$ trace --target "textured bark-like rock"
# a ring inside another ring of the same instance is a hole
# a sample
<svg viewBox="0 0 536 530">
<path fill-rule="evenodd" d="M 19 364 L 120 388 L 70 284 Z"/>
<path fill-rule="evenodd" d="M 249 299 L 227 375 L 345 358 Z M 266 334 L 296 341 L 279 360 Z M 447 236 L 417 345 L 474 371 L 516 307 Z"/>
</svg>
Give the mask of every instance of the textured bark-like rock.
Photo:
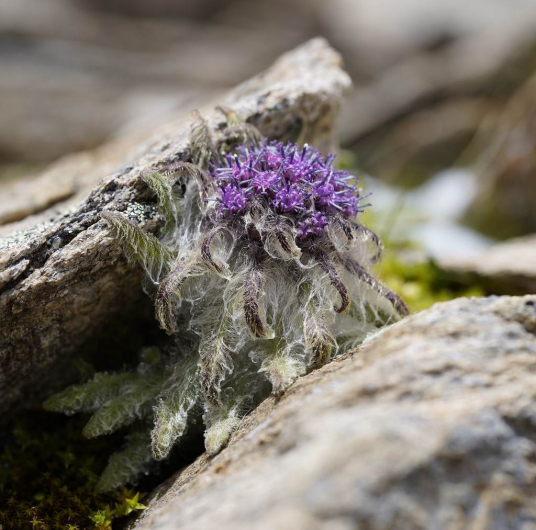
<svg viewBox="0 0 536 530">
<path fill-rule="evenodd" d="M 476 529 L 499 530 L 536 528 L 536 404 L 533 397 L 536 386 L 536 296 L 474 299 L 460 299 L 433 307 L 384 330 L 363 346 L 299 380 L 279 401 L 271 397 L 242 421 L 229 446 L 213 460 L 204 455 L 157 490 L 146 511 L 131 528 L 138 530 L 178 530 L 182 529 L 257 530 L 287 529 L 300 530 Z"/>
<path fill-rule="evenodd" d="M 118 153 L 106 152 L 88 167 L 88 154 L 72 156 L 60 173 L 74 170 L 78 162 L 86 169 L 90 182 L 98 175 L 104 177 L 96 188 L 66 213 L 32 228 L 0 240 L 0 320 L 2 327 L 0 338 L 0 414 L 24 396 L 35 383 L 50 375 L 51 368 L 58 359 L 67 357 L 100 333 L 105 323 L 118 314 L 139 316 L 140 273 L 125 262 L 114 239 L 110 237 L 100 213 L 104 210 L 123 211 L 132 219 L 155 231 L 159 221 L 148 201 L 152 198 L 139 178 L 142 171 L 163 169 L 179 160 L 187 160 L 189 155 L 189 120 L 182 119 L 163 127 L 141 146 L 127 167 L 121 167 L 126 151 L 120 147 Z M 340 57 L 321 39 L 316 39 L 281 57 L 269 70 L 238 87 L 219 103 L 229 106 L 258 127 L 267 136 L 280 139 L 291 138 L 313 143 L 326 151 L 333 144 L 333 128 L 343 94 L 351 83 L 341 67 Z M 222 114 L 207 108 L 204 112 L 213 130 L 220 128 L 226 123 Z M 49 171 L 51 188 L 60 175 L 54 168 Z M 78 175 L 82 183 L 85 175 Z"/>
</svg>

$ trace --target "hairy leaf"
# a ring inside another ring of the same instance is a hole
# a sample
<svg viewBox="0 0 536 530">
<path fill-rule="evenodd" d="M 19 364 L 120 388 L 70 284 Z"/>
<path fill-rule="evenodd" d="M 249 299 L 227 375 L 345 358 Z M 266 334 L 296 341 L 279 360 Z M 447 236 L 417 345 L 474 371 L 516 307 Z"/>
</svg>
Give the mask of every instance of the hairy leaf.
<svg viewBox="0 0 536 530">
<path fill-rule="evenodd" d="M 199 398 L 199 388 L 197 378 L 197 356 L 189 355 L 173 367 L 173 371 L 166 384 L 167 388 L 164 393 L 163 398 L 154 410 L 155 418 L 155 425 L 151 434 L 153 454 L 156 460 L 161 460 L 167 457 L 176 440 L 183 435 L 187 427 L 188 414 L 197 402 Z"/>
<path fill-rule="evenodd" d="M 384 248 L 383 244 L 377 235 L 373 231 L 362 225 L 358 223 L 352 223 L 352 226 L 355 231 L 362 239 L 364 244 L 369 244 L 371 255 L 368 259 L 370 264 L 374 264 L 380 261 L 381 257 L 382 257 Z"/>
<path fill-rule="evenodd" d="M 222 229 L 216 228 L 210 231 L 204 238 L 201 245 L 201 256 L 204 263 L 215 273 L 223 277 L 227 277 L 229 274 L 229 265 L 214 255 L 211 249 L 211 245 L 214 239 Z"/>
<path fill-rule="evenodd" d="M 193 112 L 194 121 L 191 128 L 191 144 L 192 162 L 204 170 L 207 170 L 211 162 L 216 162 L 218 159 L 218 155 L 216 147 L 212 138 L 208 124 L 198 111 Z"/>
<path fill-rule="evenodd" d="M 121 393 L 104 404 L 90 419 L 84 428 L 83 433 L 85 437 L 90 438 L 113 432 L 122 427 L 130 424 L 139 418 L 143 417 L 150 412 L 161 389 L 164 377 L 162 373 L 159 373 L 148 376 L 139 374 L 136 379 L 121 388 Z"/>
<path fill-rule="evenodd" d="M 257 372 L 253 371 L 245 363 L 238 361 L 231 376 L 225 383 L 225 387 L 222 391 L 217 405 L 206 403 L 203 419 L 206 426 L 205 437 L 205 448 L 210 455 L 217 454 L 228 442 L 230 437 L 237 427 L 242 417 L 259 401 L 260 397 L 266 395 L 262 381 L 259 380 Z"/>
<path fill-rule="evenodd" d="M 141 429 L 129 435 L 125 446 L 122 450 L 115 453 L 110 457 L 108 464 L 100 478 L 96 488 L 100 491 L 109 491 L 119 487 L 127 483 L 134 483 L 140 475 L 147 472 L 152 459 L 151 442 L 149 433 L 147 429 Z"/>
<path fill-rule="evenodd" d="M 175 226 L 178 220 L 178 211 L 173 192 L 173 183 L 169 175 L 157 172 L 145 172 L 142 176 L 142 180 L 153 190 L 157 197 L 158 201 L 158 209 L 164 217 L 166 223 L 165 227 L 168 231 L 171 227 Z"/>
<path fill-rule="evenodd" d="M 126 372 L 128 373 L 113 374 L 99 373 L 95 375 L 91 381 L 81 385 L 74 385 L 69 387 L 63 391 L 50 397 L 44 402 L 43 406 L 45 410 L 70 414 L 77 412 L 91 412 L 95 411 L 106 402 L 118 395 L 125 386 L 130 384 L 140 377 L 134 373 Z"/>
<path fill-rule="evenodd" d="M 155 282 L 168 272 L 170 264 L 173 262 L 174 257 L 173 253 L 160 242 L 156 237 L 142 229 L 119 213 L 106 211 L 101 214 L 104 219 L 108 222 L 115 235 L 122 244 L 124 251 L 128 258 L 141 264 L 149 277 Z"/>
<path fill-rule="evenodd" d="M 220 106 L 216 108 L 225 115 L 227 120 L 227 127 L 224 129 L 223 134 L 218 143 L 220 147 L 225 151 L 227 151 L 235 145 L 241 145 L 258 144 L 263 141 L 264 137 L 257 128 L 243 120 L 235 111 L 228 107 Z"/>
<path fill-rule="evenodd" d="M 272 386 L 272 391 L 276 396 L 285 391 L 298 377 L 306 372 L 306 366 L 304 360 L 296 356 L 291 355 L 290 352 L 280 351 L 271 356 L 266 358 L 262 363 L 260 371 L 265 373 Z"/>
<path fill-rule="evenodd" d="M 174 309 L 180 305 L 181 301 L 181 289 L 185 282 L 192 277 L 201 275 L 206 271 L 198 256 L 193 256 L 188 262 L 179 263 L 161 283 L 159 287 L 155 301 L 155 311 L 157 319 L 164 330 L 171 334 L 176 333 L 178 329 L 175 317 Z"/>
<path fill-rule="evenodd" d="M 230 355 L 230 349 L 227 343 L 229 339 L 229 328 L 231 325 L 230 319 L 228 315 L 222 314 L 220 325 L 215 333 L 209 332 L 201 342 L 199 349 L 200 360 L 199 361 L 201 384 L 204 396 L 207 402 L 215 406 L 220 406 L 220 394 L 221 384 L 227 374 L 231 372 L 233 368 L 233 364 Z"/>
<path fill-rule="evenodd" d="M 170 172 L 176 176 L 186 177 L 186 181 L 192 181 L 196 182 L 199 188 L 201 196 L 204 199 L 208 197 L 209 193 L 215 189 L 214 179 L 209 176 L 206 171 L 196 164 L 185 162 L 179 162 L 170 166 Z"/>
<path fill-rule="evenodd" d="M 395 310 L 402 316 L 407 316 L 410 312 L 403 300 L 395 293 L 388 289 L 388 288 L 366 271 L 367 270 L 354 260 L 348 257 L 342 257 L 341 261 L 346 270 L 373 289 L 390 302 Z"/>
<path fill-rule="evenodd" d="M 296 244 L 292 224 L 283 220 L 269 218 L 263 231 L 264 243 L 264 248 L 269 255 L 277 259 L 281 259 L 285 261 L 292 260 L 299 260 L 302 254 L 301 250 Z"/>
<path fill-rule="evenodd" d="M 341 303 L 339 307 L 334 307 L 334 311 L 337 313 L 342 313 L 348 310 L 350 302 L 348 291 L 341 279 L 337 270 L 325 253 L 318 251 L 315 256 L 319 265 L 327 275 L 332 286 L 336 289 L 339 294 L 341 299 Z"/>
<path fill-rule="evenodd" d="M 248 328 L 251 334 L 254 338 L 272 338 L 275 334 L 267 325 L 264 320 L 259 303 L 263 281 L 262 264 L 258 259 L 254 258 L 246 273 L 244 284 L 244 292 L 243 297 L 245 321 Z"/>
<path fill-rule="evenodd" d="M 244 121 L 234 110 L 227 106 L 220 105 L 215 108 L 224 115 L 227 121 L 227 128 L 231 128 L 239 126 L 245 123 Z"/>
<path fill-rule="evenodd" d="M 322 366 L 331 360 L 333 350 L 336 343 L 334 338 L 330 332 L 328 326 L 323 317 L 322 311 L 318 304 L 315 304 L 313 300 L 309 300 L 306 305 L 306 308 L 303 320 L 303 324 L 306 350 L 310 353 L 310 363 L 312 368 L 317 368 Z"/>
<path fill-rule="evenodd" d="M 205 432 L 205 449 L 209 455 L 215 455 L 228 443 L 229 439 L 238 426 L 241 418 L 239 404 L 236 404 L 229 408 L 223 406 L 213 407 L 207 410 L 204 419 L 207 428 Z"/>
</svg>

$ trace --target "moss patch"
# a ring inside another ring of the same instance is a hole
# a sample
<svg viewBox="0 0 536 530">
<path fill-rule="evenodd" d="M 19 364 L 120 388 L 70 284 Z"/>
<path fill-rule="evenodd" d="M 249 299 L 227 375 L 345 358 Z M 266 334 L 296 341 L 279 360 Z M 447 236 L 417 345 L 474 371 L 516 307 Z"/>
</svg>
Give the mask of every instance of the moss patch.
<svg viewBox="0 0 536 530">
<path fill-rule="evenodd" d="M 473 281 L 460 276 L 451 274 L 439 268 L 433 260 L 429 259 L 417 262 L 408 262 L 398 257 L 398 253 L 393 249 L 387 249 L 384 257 L 378 268 L 378 276 L 391 289 L 401 295 L 413 312 L 429 308 L 435 303 L 449 300 L 460 297 L 479 297 L 485 295 L 484 289 Z"/>
<path fill-rule="evenodd" d="M 114 520 L 142 508 L 139 493 L 125 489 L 107 494 L 97 493 L 95 487 L 98 477 L 106 465 L 108 457 L 115 443 L 110 438 L 90 440 L 83 438 L 81 434 L 84 418 L 66 418 L 51 414 L 35 412 L 16 422 L 11 431 L 11 436 L 0 455 L 0 526 L 5 530 L 110 530 Z"/>
</svg>

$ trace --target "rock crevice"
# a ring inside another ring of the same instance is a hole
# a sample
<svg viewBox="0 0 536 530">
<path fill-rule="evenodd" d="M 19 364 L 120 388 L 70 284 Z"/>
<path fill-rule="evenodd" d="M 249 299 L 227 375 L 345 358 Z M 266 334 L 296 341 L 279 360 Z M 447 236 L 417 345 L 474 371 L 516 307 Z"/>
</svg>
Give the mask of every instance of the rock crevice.
<svg viewBox="0 0 536 530">
<path fill-rule="evenodd" d="M 85 174 L 90 184 L 99 176 L 103 179 L 65 213 L 50 218 L 49 210 L 19 225 L 25 228 L 0 240 L 0 319 L 2 326 L 0 337 L 0 414 L 23 398 L 28 402 L 36 388 L 35 383 L 48 376 L 56 363 L 78 351 L 114 316 L 124 313 L 125 319 L 137 317 L 141 290 L 139 272 L 125 262 L 116 243 L 108 234 L 105 222 L 100 219 L 102 209 L 122 211 L 150 230 L 156 230 L 159 222 L 147 201 L 150 197 L 139 177 L 142 171 L 164 169 L 172 163 L 188 159 L 190 119 L 181 118 L 163 126 L 133 150 L 134 144 L 130 144 L 129 166 L 124 166 L 127 149 L 119 142 L 100 149 L 93 165 L 88 164 L 88 154 L 75 155 L 47 171 L 41 180 L 51 186 L 64 172 L 77 171 L 79 188 L 84 190 Z M 334 145 L 334 127 L 343 95 L 350 85 L 350 80 L 342 69 L 340 56 L 322 39 L 315 39 L 280 58 L 269 70 L 238 87 L 217 104 L 229 106 L 260 129 L 267 137 L 280 139 L 291 138 L 312 143 L 327 151 Z M 225 117 L 210 107 L 203 111 L 212 129 L 219 130 L 225 123 Z M 38 219 L 46 220 L 28 229 L 28 223 Z M 1 229 L 6 234 L 9 224 Z"/>
</svg>

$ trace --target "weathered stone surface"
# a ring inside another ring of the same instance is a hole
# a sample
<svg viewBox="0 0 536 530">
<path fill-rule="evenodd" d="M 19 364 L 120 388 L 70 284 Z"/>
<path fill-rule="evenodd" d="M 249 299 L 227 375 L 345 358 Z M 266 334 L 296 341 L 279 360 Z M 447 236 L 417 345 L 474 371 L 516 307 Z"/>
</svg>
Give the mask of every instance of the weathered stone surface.
<svg viewBox="0 0 536 530">
<path fill-rule="evenodd" d="M 536 294 L 536 234 L 525 237 L 512 239 L 503 243 L 499 243 L 470 258 L 443 260 L 440 265 L 448 271 L 463 274 L 469 279 L 484 285 L 491 292 L 498 294 Z"/>
<path fill-rule="evenodd" d="M 138 128 L 167 121 L 168 114 L 186 105 L 199 106 L 268 66 L 282 53 L 318 34 L 310 15 L 300 17 L 300 13 L 307 13 L 307 5 L 291 20 L 289 16 L 289 1 L 285 0 L 285 9 L 274 9 L 272 0 L 265 0 L 261 15 L 256 2 L 253 11 L 240 0 L 150 0 L 110 2 L 106 0 L 43 0 L 38 3 L 28 0 L 3 0 L 0 4 L 0 123 L 10 125 L 0 128 L 0 162 L 24 160 L 38 162 L 52 161 L 66 153 L 94 147 L 116 133 L 118 128 Z"/>
<path fill-rule="evenodd" d="M 353 530 L 474 529 L 499 530 L 536 528 L 536 405 L 534 398 L 536 383 L 536 296 L 455 300 L 414 315 L 385 330 L 363 346 L 299 380 L 278 402 L 272 397 L 245 418 L 226 449 L 212 460 L 204 455 L 156 491 L 146 511 L 131 528 L 138 530 L 213 530 Z"/>
<path fill-rule="evenodd" d="M 132 144 L 102 148 L 95 157 L 90 154 L 72 155 L 68 162 L 61 162 L 41 178 L 40 186 L 54 186 L 57 181 L 67 188 L 75 186 L 68 195 L 70 201 L 55 204 L 53 212 L 70 205 L 69 211 L 23 232 L 12 234 L 0 241 L 0 320 L 2 328 L 0 336 L 0 412 L 4 412 L 50 370 L 54 362 L 75 352 L 102 329 L 103 324 L 118 314 L 139 315 L 140 273 L 126 263 L 100 216 L 102 210 L 124 211 L 129 217 L 155 231 L 158 220 L 147 201 L 152 198 L 138 176 L 146 169 L 164 169 L 171 163 L 189 158 L 188 140 L 190 120 L 182 118 L 162 127 L 132 151 Z M 349 77 L 342 71 L 340 57 L 321 39 L 315 39 L 282 57 L 266 72 L 240 86 L 219 102 L 232 108 L 259 128 L 267 136 L 277 138 L 298 138 L 327 150 L 333 143 L 335 122 L 343 94 L 350 85 Z M 224 116 L 211 108 L 203 111 L 213 130 L 224 126 Z M 88 194 L 87 184 L 102 178 L 101 183 Z M 39 218 L 50 217 L 51 211 L 47 209 Z M 73 193 L 81 202 L 73 205 Z M 15 226 L 23 226 L 29 222 L 25 220 Z M 77 167 L 76 178 L 71 175 Z"/>
<path fill-rule="evenodd" d="M 532 66 L 531 76 L 511 97 L 506 108 L 498 118 L 493 134 L 480 133 L 478 140 L 484 149 L 477 166 L 479 187 L 477 195 L 465 214 L 466 222 L 482 232 L 502 239 L 530 234 L 536 232 L 536 181 L 535 177 L 536 169 L 536 76 Z M 533 58 L 536 44 L 531 50 Z"/>
</svg>

